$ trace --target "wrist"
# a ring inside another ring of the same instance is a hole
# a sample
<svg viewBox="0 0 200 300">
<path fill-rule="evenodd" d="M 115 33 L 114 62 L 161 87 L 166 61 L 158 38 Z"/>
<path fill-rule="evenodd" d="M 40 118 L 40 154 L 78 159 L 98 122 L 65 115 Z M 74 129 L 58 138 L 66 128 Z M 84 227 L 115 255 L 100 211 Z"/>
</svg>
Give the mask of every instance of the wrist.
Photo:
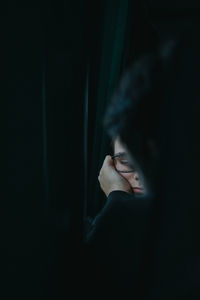
<svg viewBox="0 0 200 300">
<path fill-rule="evenodd" d="M 109 194 L 114 191 L 120 191 L 125 192 L 131 194 L 132 194 L 132 192 L 131 188 L 127 188 L 117 185 L 113 186 L 112 187 L 108 192 L 107 195 L 107 198 Z"/>
</svg>

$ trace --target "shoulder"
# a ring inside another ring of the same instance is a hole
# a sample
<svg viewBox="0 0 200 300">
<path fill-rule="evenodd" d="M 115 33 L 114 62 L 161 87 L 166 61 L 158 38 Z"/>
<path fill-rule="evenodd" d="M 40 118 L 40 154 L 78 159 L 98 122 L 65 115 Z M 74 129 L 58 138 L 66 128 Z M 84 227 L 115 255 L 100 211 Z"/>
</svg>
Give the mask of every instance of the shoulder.
<svg viewBox="0 0 200 300">
<path fill-rule="evenodd" d="M 99 235 L 107 236 L 118 234 L 121 232 L 130 232 L 140 225 L 140 228 L 144 226 L 150 214 L 151 210 L 151 200 L 147 198 L 142 197 L 140 198 L 122 191 L 114 191 L 109 194 L 106 204 L 100 212 L 93 221 L 90 232 L 88 234 L 89 239 Z"/>
<path fill-rule="evenodd" d="M 124 217 L 132 216 L 140 214 L 145 214 L 149 212 L 150 211 L 152 202 L 150 198 L 146 197 L 132 195 L 122 191 L 114 191 L 109 194 L 106 204 L 102 210 L 101 215 L 109 215 L 109 217 L 113 217 L 122 215 Z"/>
</svg>

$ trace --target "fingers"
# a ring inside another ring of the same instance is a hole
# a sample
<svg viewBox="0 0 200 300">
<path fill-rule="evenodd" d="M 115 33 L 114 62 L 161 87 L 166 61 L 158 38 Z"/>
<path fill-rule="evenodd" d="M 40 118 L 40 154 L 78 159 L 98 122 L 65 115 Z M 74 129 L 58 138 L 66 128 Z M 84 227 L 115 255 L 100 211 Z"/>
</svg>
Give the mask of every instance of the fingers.
<svg viewBox="0 0 200 300">
<path fill-rule="evenodd" d="M 129 182 L 125 179 L 115 170 L 113 161 L 111 156 L 109 155 L 107 155 L 104 160 L 103 166 L 102 167 L 99 173 L 98 180 L 100 184 L 100 187 L 107 197 L 111 191 L 118 190 L 124 191 L 129 193 L 131 189 L 130 186 Z"/>
<path fill-rule="evenodd" d="M 109 155 L 107 155 L 104 160 L 102 167 L 100 170 L 98 178 L 99 182 L 102 175 L 102 173 L 106 168 L 111 166 L 111 167 L 113 166 L 114 167 L 113 161 L 111 156 Z"/>
<path fill-rule="evenodd" d="M 104 164 L 110 166 L 114 166 L 112 157 L 109 155 L 108 155 L 105 157 Z"/>
<path fill-rule="evenodd" d="M 103 170 L 104 170 L 108 167 L 114 167 L 114 165 L 112 157 L 109 155 L 107 155 L 104 160 L 102 167 L 99 173 L 98 180 L 99 180 L 102 174 Z"/>
</svg>

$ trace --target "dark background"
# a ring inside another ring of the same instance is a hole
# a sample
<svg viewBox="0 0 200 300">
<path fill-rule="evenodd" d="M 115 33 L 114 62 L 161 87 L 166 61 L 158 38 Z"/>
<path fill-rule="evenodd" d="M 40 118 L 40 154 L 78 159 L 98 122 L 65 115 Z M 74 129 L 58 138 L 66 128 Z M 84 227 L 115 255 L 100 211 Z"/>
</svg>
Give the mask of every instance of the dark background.
<svg viewBox="0 0 200 300">
<path fill-rule="evenodd" d="M 195 50 L 196 73 L 199 69 L 198 50 L 200 5 L 199 1 L 150 1 L 146 2 L 122 0 L 96 1 L 68 1 L 30 2 L 11 1 L 2 7 L 2 68 L 3 82 L 2 97 L 8 105 L 8 115 L 6 131 L 8 138 L 8 187 L 6 191 L 6 198 L 2 198 L 3 207 L 1 220 L 2 278 L 2 299 L 65 299 L 70 291 L 74 293 L 83 287 L 81 283 L 86 276 L 86 270 L 82 268 L 83 219 L 86 215 L 94 216 L 103 205 L 105 198 L 99 187 L 97 179 L 105 154 L 110 151 L 109 141 L 102 127 L 102 118 L 113 89 L 117 84 L 120 75 L 127 65 L 144 52 L 154 47 L 158 41 L 166 36 L 170 36 L 181 29 L 193 31 L 194 41 L 190 48 Z M 177 260 L 174 250 L 188 249 L 183 242 L 170 248 L 170 239 L 175 226 L 170 226 L 165 233 L 164 243 L 160 246 L 161 262 L 165 253 L 171 253 L 164 265 L 166 277 L 162 277 L 164 271 L 155 270 L 155 278 L 163 278 L 162 285 L 166 281 L 172 269 L 166 269 L 173 266 Z M 191 96 L 189 89 L 187 96 L 184 92 L 181 102 L 177 102 L 171 125 L 180 124 L 177 116 L 182 106 L 183 110 L 182 121 L 185 125 L 185 113 L 188 108 L 188 100 Z M 191 147 L 180 153 L 194 154 L 195 162 L 186 170 L 197 174 L 199 144 Z M 176 266 L 181 274 L 186 274 L 198 264 L 196 253 L 193 263 L 182 271 Z M 188 122 L 190 125 L 195 111 L 198 120 L 198 100 L 196 100 L 196 109 L 190 111 Z M 198 121 L 190 126 L 197 128 L 189 142 L 190 146 L 197 137 Z M 86 117 L 86 79 L 88 75 L 88 121 Z M 181 193 L 184 204 L 182 210 L 187 209 L 188 194 Z M 180 224 L 185 216 L 183 212 L 178 222 L 176 213 L 170 217 L 175 218 L 173 224 Z M 179 154 L 185 141 L 185 134 L 177 145 Z M 176 211 L 170 204 L 167 210 L 169 214 Z M 194 255 L 191 247 L 185 255 Z M 189 207 L 198 209 L 196 202 Z M 193 243 L 189 234 L 187 244 Z M 193 200 L 199 192 L 195 188 Z M 88 123 L 87 135 L 83 129 Z M 184 128 L 177 126 L 180 133 Z M 171 280 L 171 288 L 176 281 Z M 198 233 L 196 224 L 194 234 Z M 177 168 L 178 174 L 183 171 Z M 87 194 L 87 207 L 85 200 Z M 175 279 L 177 273 L 173 272 Z"/>
</svg>

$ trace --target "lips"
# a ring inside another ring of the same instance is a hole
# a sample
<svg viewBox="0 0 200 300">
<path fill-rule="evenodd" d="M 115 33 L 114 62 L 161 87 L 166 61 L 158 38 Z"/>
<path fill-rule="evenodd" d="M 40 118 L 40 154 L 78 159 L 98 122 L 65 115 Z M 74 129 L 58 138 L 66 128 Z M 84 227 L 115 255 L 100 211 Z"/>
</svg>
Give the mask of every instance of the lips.
<svg viewBox="0 0 200 300">
<path fill-rule="evenodd" d="M 143 194 L 144 192 L 142 188 L 133 188 L 134 193 L 139 194 Z"/>
</svg>

